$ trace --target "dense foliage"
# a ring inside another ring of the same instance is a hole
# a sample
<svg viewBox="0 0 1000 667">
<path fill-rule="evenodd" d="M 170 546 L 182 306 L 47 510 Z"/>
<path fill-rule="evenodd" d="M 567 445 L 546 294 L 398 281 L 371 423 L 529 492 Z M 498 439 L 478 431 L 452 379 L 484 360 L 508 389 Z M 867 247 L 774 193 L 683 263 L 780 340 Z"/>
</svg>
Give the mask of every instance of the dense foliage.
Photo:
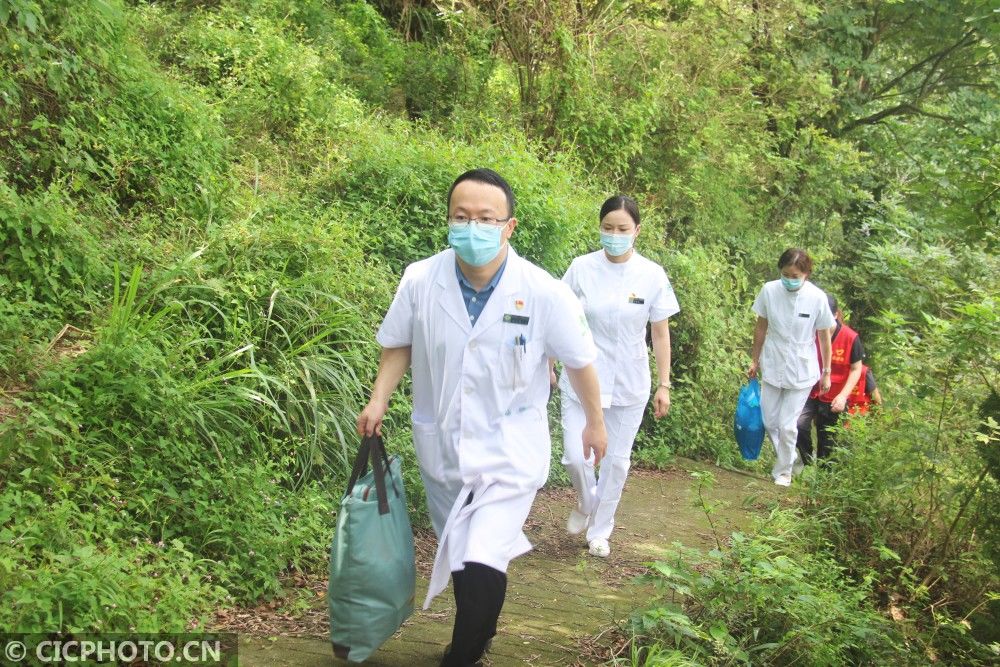
<svg viewBox="0 0 1000 667">
<path fill-rule="evenodd" d="M 471 166 L 491 166 L 509 178 L 518 197 L 517 249 L 556 274 L 596 243 L 596 208 L 608 193 L 631 192 L 644 207 L 640 251 L 667 267 L 683 307 L 672 323 L 675 385 L 671 418 L 643 424 L 637 457 L 654 466 L 680 454 L 739 465 L 730 435 L 732 406 L 748 358 L 750 303 L 783 247 L 802 244 L 817 258 L 816 283 L 836 294 L 864 339 L 887 406 L 846 430 L 836 465 L 817 473 L 796 508 L 763 519 L 753 535 L 733 536 L 696 571 L 687 557 L 657 570 L 673 602 L 638 618 L 635 660 L 650 664 L 725 663 L 988 662 L 1000 614 L 995 597 L 1000 551 L 998 264 L 1000 143 L 999 8 L 989 0 L 671 0 L 489 0 L 482 2 L 277 0 L 86 0 L 70 3 L 0 0 L 0 627 L 25 630 L 170 629 L 198 626 L 218 603 L 276 595 L 290 569 L 322 570 L 357 411 L 378 356 L 372 335 L 405 264 L 445 246 L 443 197 L 454 176 Z M 391 448 L 408 450 L 407 398 L 392 405 Z"/>
</svg>

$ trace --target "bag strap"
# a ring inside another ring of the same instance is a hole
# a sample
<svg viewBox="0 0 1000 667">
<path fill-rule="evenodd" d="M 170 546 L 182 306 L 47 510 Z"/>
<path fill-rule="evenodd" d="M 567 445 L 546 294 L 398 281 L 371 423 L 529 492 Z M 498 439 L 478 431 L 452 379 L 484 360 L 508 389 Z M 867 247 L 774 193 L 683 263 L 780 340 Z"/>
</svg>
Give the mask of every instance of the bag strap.
<svg viewBox="0 0 1000 667">
<path fill-rule="evenodd" d="M 374 481 L 377 495 L 378 509 L 380 516 L 389 513 L 388 500 L 385 484 L 385 476 L 388 470 L 388 464 L 385 453 L 384 445 L 380 436 L 375 436 L 371 446 L 371 460 L 373 471 Z"/>
<path fill-rule="evenodd" d="M 390 462 L 385 449 L 382 437 L 378 434 L 364 437 L 359 448 L 345 493 L 345 497 L 351 494 L 357 482 L 367 471 L 369 458 L 371 462 L 378 503 L 379 514 L 383 515 L 389 512 L 387 492 L 385 482 L 385 478 L 390 469 Z M 399 498 L 400 492 L 390 475 L 390 482 L 395 493 Z"/>
<path fill-rule="evenodd" d="M 363 437 L 355 459 L 344 496 L 345 498 L 351 494 L 358 479 L 366 473 L 369 456 L 370 455 L 371 441 L 370 437 Z"/>
<path fill-rule="evenodd" d="M 391 460 L 386 451 L 383 440 L 380 437 L 377 444 L 380 456 L 384 464 L 385 475 L 388 477 L 390 484 L 397 498 L 401 496 L 400 492 L 391 473 Z M 374 455 L 374 446 L 373 444 L 373 457 Z"/>
</svg>

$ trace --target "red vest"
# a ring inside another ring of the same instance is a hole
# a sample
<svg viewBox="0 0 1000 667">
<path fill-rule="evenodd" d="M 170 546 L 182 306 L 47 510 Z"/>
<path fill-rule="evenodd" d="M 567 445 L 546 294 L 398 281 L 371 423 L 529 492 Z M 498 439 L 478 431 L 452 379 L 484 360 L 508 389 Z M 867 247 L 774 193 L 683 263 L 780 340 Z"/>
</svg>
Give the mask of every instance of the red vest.
<svg viewBox="0 0 1000 667">
<path fill-rule="evenodd" d="M 832 403 L 833 399 L 841 392 L 847 381 L 851 366 L 850 357 L 853 345 L 858 335 L 855 331 L 846 325 L 842 325 L 831 343 L 831 357 L 830 361 L 831 375 L 831 385 L 829 391 L 820 396 L 818 385 L 813 390 L 810 395 L 811 398 L 818 398 L 821 402 Z M 848 405 L 860 389 L 860 396 L 864 397 L 865 378 L 862 370 L 862 375 L 848 399 Z M 822 357 L 820 351 L 819 341 L 817 336 L 817 353 L 822 367 Z"/>
<path fill-rule="evenodd" d="M 853 414 L 867 414 L 871 402 L 870 398 L 866 392 L 866 384 L 868 367 L 863 364 L 860 378 L 852 391 L 847 398 L 847 411 Z"/>
</svg>

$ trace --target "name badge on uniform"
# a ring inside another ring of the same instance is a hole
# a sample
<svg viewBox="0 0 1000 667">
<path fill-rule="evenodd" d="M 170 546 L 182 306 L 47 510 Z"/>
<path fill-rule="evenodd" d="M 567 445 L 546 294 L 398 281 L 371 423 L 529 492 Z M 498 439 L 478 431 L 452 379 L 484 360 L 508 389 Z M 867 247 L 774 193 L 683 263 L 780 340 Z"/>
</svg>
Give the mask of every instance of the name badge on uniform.
<svg viewBox="0 0 1000 667">
<path fill-rule="evenodd" d="M 529 322 L 529 316 L 522 315 L 508 314 L 503 315 L 503 322 L 507 323 L 523 325 L 527 325 Z"/>
<path fill-rule="evenodd" d="M 632 304 L 644 304 L 644 298 L 635 296 L 636 295 L 630 295 L 629 299 L 628 297 L 628 302 Z"/>
<path fill-rule="evenodd" d="M 809 318 L 811 314 L 807 313 L 800 313 L 799 312 L 798 317 L 803 318 Z"/>
</svg>

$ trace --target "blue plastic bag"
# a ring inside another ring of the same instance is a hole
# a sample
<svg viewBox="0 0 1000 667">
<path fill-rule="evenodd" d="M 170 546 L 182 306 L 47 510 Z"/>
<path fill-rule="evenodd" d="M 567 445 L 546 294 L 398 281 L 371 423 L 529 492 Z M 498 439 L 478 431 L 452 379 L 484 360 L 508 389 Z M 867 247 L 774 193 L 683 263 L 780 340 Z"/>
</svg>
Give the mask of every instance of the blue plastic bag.
<svg viewBox="0 0 1000 667">
<path fill-rule="evenodd" d="M 755 377 L 741 387 L 737 403 L 734 421 L 734 433 L 744 460 L 755 461 L 759 456 L 764 437 L 764 428 L 760 404 L 760 386 L 758 381 Z"/>
</svg>

